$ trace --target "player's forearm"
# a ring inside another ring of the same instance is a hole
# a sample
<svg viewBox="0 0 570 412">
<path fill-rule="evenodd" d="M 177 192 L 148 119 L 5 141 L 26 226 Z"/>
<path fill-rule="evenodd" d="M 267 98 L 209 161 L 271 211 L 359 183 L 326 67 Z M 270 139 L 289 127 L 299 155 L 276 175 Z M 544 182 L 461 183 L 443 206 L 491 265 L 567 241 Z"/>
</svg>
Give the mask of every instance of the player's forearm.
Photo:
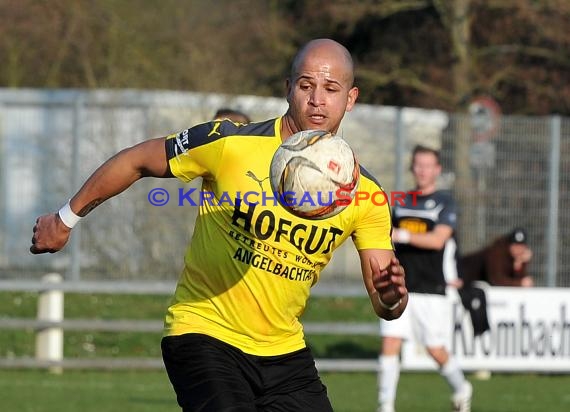
<svg viewBox="0 0 570 412">
<path fill-rule="evenodd" d="M 134 170 L 128 165 L 123 164 L 122 160 L 124 153 L 122 152 L 109 160 L 96 170 L 87 180 L 78 192 L 74 195 L 70 201 L 71 210 L 79 216 L 83 217 L 100 204 L 106 200 L 124 191 L 140 178 L 141 174 Z"/>
<path fill-rule="evenodd" d="M 452 236 L 453 230 L 450 226 L 443 224 L 438 224 L 432 231 L 421 233 L 414 233 L 402 228 L 397 228 L 393 229 L 392 236 L 394 243 L 408 244 L 421 249 L 439 250 L 443 249 L 447 240 Z"/>
<path fill-rule="evenodd" d="M 399 229 L 395 229 L 393 239 L 395 243 L 408 244 L 421 249 L 437 250 L 441 250 L 445 244 L 445 240 L 442 240 L 441 237 L 432 232 L 424 233 L 413 233 L 406 230 Z"/>
<path fill-rule="evenodd" d="M 85 216 L 93 209 L 106 200 L 124 191 L 141 178 L 146 176 L 169 177 L 168 166 L 164 146 L 164 139 L 153 139 L 123 150 L 108 160 L 102 165 L 89 177 L 81 188 L 70 200 L 70 204 L 72 211 L 81 217 Z"/>
<path fill-rule="evenodd" d="M 405 276 L 404 269 L 396 258 L 391 250 L 369 249 L 359 251 L 363 280 L 375 312 L 379 317 L 389 320 L 397 318 L 402 314 L 407 304 L 407 290 L 405 284 Z"/>
<path fill-rule="evenodd" d="M 164 138 L 147 141 L 122 151 L 110 159 L 95 171 L 78 192 L 74 195 L 69 204 L 64 205 L 57 213 L 52 213 L 41 216 L 37 219 L 33 230 L 32 245 L 29 251 L 34 254 L 53 253 L 62 249 L 68 241 L 71 230 L 81 217 L 86 215 L 99 204 L 111 197 L 123 191 L 143 176 L 170 177 L 165 147 Z"/>
<path fill-rule="evenodd" d="M 439 250 L 443 249 L 445 245 L 445 240 L 443 240 L 432 232 L 426 233 L 411 233 L 410 238 L 409 244 L 418 248 L 424 249 Z"/>
</svg>

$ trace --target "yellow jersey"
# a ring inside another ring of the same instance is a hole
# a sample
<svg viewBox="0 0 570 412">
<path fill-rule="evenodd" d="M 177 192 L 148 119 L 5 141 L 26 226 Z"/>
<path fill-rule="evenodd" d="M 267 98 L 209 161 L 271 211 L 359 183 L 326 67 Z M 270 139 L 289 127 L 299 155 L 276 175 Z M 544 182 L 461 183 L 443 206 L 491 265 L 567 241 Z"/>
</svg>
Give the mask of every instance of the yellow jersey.
<svg viewBox="0 0 570 412">
<path fill-rule="evenodd" d="M 191 241 L 185 255 L 185 264 L 165 320 L 165 335 L 178 335 L 188 333 L 203 333 L 230 344 L 246 353 L 261 356 L 273 356 L 292 352 L 305 347 L 303 329 L 299 320 L 310 294 L 310 289 L 318 281 L 321 270 L 330 260 L 335 249 L 350 236 L 357 249 L 392 249 L 390 209 L 388 205 L 379 206 L 370 201 L 353 202 L 337 215 L 321 220 L 309 220 L 296 217 L 279 204 L 272 194 L 269 179 L 270 161 L 282 141 L 280 133 L 282 117 L 268 121 L 243 125 L 226 120 L 208 122 L 166 137 L 166 149 L 170 169 L 175 176 L 186 182 L 201 175 L 203 181 L 198 203 L 199 213 Z M 378 192 L 383 189 L 362 167 L 358 191 Z"/>
</svg>

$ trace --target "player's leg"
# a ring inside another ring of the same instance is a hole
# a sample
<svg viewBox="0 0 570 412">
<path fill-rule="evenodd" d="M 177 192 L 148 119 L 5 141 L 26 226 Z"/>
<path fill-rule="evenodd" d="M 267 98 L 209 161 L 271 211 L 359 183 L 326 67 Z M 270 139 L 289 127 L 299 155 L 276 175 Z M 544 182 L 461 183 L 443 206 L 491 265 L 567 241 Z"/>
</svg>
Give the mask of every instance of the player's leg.
<svg viewBox="0 0 570 412">
<path fill-rule="evenodd" d="M 448 319 L 450 315 L 450 307 L 449 302 L 445 296 L 441 295 L 425 295 L 421 304 L 423 308 L 422 313 L 429 313 L 431 316 L 423 316 L 419 320 L 422 324 L 422 328 L 424 332 L 423 339 L 423 343 L 426 347 L 429 354 L 436 362 L 439 366 L 440 373 L 450 387 L 453 393 L 452 399 L 454 411 L 469 412 L 472 393 L 472 385 L 467 381 L 463 372 L 456 360 L 450 355 L 447 349 L 449 332 L 447 322 L 434 322 L 433 319 Z"/>
<path fill-rule="evenodd" d="M 184 334 L 186 335 L 164 337 L 161 343 L 163 358 L 169 378 L 177 395 L 177 399 L 184 412 L 197 411 L 231 411 L 256 412 L 255 399 L 256 378 L 255 365 L 248 365 L 249 361 L 242 352 L 233 347 L 213 338 L 199 334 Z"/>
<path fill-rule="evenodd" d="M 379 360 L 378 383 L 378 392 L 379 412 L 391 412 L 395 411 L 395 403 L 397 390 L 400 374 L 400 363 L 399 354 L 401 349 L 402 339 L 400 338 L 386 336 L 382 338 L 382 352 Z"/>
<path fill-rule="evenodd" d="M 285 355 L 266 357 L 254 357 L 262 375 L 263 387 L 263 395 L 256 400 L 258 411 L 269 412 L 332 412 L 333 410 L 327 394 L 327 390 L 320 378 L 316 369 L 314 359 L 309 349 L 304 349 Z"/>
<path fill-rule="evenodd" d="M 410 294 L 408 306 L 400 318 L 390 321 L 380 320 L 380 328 L 382 339 L 382 347 L 379 359 L 378 380 L 378 399 L 380 412 L 393 412 L 395 409 L 395 402 L 400 373 L 400 353 L 403 339 L 409 338 L 411 334 L 411 328 L 410 309 L 413 305 L 413 300 Z"/>
</svg>

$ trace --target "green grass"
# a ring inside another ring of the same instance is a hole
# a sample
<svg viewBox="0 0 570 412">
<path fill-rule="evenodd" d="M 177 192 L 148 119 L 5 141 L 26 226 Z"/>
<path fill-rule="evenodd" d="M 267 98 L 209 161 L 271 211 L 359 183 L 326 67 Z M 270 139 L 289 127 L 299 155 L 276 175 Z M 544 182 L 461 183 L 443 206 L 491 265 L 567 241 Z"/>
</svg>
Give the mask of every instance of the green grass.
<svg viewBox="0 0 570 412">
<path fill-rule="evenodd" d="M 111 371 L 66 371 L 60 375 L 53 375 L 43 371 L 31 370 L 0 370 L 0 385 L 2 392 L 0 407 L 3 412 L 100 412 L 147 411 L 162 412 L 179 410 L 176 404 L 175 397 L 165 373 L 160 371 Z M 473 412 L 534 412 L 538 411 L 561 412 L 570 410 L 570 377 L 562 375 L 552 376 L 530 375 L 503 375 L 493 375 L 489 381 L 472 380 L 474 388 Z M 442 378 L 433 373 L 404 373 L 401 377 L 396 407 L 399 412 L 438 412 L 450 410 L 449 391 Z M 369 373 L 322 373 L 322 378 L 328 388 L 335 412 L 374 412 L 376 407 L 376 375 Z"/>
<path fill-rule="evenodd" d="M 64 298 L 64 315 L 66 319 L 80 318 L 85 319 L 134 319 L 141 320 L 148 319 L 161 321 L 164 317 L 167 308 L 171 298 L 163 295 L 142 295 L 78 294 L 68 293 Z M 73 358 L 114 357 L 160 357 L 160 347 L 161 331 L 140 333 L 136 332 L 124 333 L 81 331 L 67 331 L 64 335 L 64 356 Z M 0 296 L 0 316 L 30 318 L 35 318 L 37 309 L 37 293 L 30 293 L 2 292 Z M 0 356 L 33 356 L 35 348 L 34 334 L 32 330 L 3 330 L 0 334 Z"/>
<path fill-rule="evenodd" d="M 0 412 L 31 412 L 150 411 L 157 412 L 178 410 L 174 393 L 164 371 L 90 371 L 66 370 L 62 375 L 54 375 L 42 370 L 0 370 Z M 473 412 L 532 412 L 537 411 L 560 412 L 570 410 L 570 375 L 496 374 L 488 382 L 471 379 L 475 389 Z M 135 319 L 147 319 L 162 320 L 170 298 L 166 296 L 101 295 L 65 294 L 65 314 L 66 318 Z M 69 331 L 65 333 L 65 356 L 72 358 L 119 356 L 159 357 L 160 333 L 122 333 Z M 435 412 L 450 410 L 449 390 L 443 379 L 434 373 L 402 373 L 396 405 L 398 412 L 414 411 Z M 336 412 L 374 412 L 376 407 L 376 375 L 371 373 L 321 373 L 326 386 Z M 303 321 L 376 321 L 368 299 L 330 298 L 313 298 L 303 316 Z M 380 339 L 372 336 L 335 336 L 311 335 L 306 338 L 316 357 L 363 358 L 376 358 Z M 0 330 L 0 356 L 34 356 L 34 333 L 30 330 Z M 33 318 L 36 313 L 37 296 L 33 293 L 0 293 L 0 316 Z"/>
<path fill-rule="evenodd" d="M 85 319 L 145 319 L 162 320 L 171 298 L 163 295 L 135 295 L 79 294 L 67 293 L 64 298 L 65 304 L 64 316 L 68 319 L 80 318 Z M 159 357 L 161 333 L 138 333 L 133 332 L 127 333 L 80 331 L 67 331 L 64 335 L 64 356 L 73 358 L 114 357 Z M 303 317 L 303 321 L 377 321 L 367 297 L 357 299 L 349 298 L 312 298 Z M 325 335 L 309 335 L 306 340 L 316 357 L 339 358 L 366 358 L 375 357 L 378 351 L 379 339 L 373 336 Z M 0 293 L 0 316 L 31 318 L 36 317 L 37 293 Z M 32 330 L 6 330 L 0 332 L 0 356 L 34 356 L 34 334 Z"/>
<path fill-rule="evenodd" d="M 122 371 L 105 372 L 101 371 L 66 371 L 60 375 L 53 375 L 46 372 L 33 370 L 0 371 L 0 385 L 2 392 L 1 409 L 5 412 L 75 412 L 106 411 L 110 412 L 137 411 L 177 411 L 177 406 L 174 394 L 165 372 L 157 371 L 144 372 Z"/>
<path fill-rule="evenodd" d="M 338 321 L 349 321 L 372 322 L 377 321 L 377 317 L 374 313 L 370 301 L 368 297 L 357 298 L 337 297 L 332 297 L 328 298 L 322 297 L 312 297 L 308 304 L 305 312 L 302 317 L 303 321 L 321 321 L 325 322 Z"/>
<path fill-rule="evenodd" d="M 374 313 L 368 297 L 358 298 L 352 298 L 334 297 L 330 298 L 314 297 L 310 301 L 302 318 L 303 322 L 344 322 L 348 321 L 367 322 L 376 322 L 379 320 Z M 334 335 L 308 335 L 305 340 L 316 358 L 377 358 L 379 347 L 380 338 L 373 336 Z"/>
</svg>

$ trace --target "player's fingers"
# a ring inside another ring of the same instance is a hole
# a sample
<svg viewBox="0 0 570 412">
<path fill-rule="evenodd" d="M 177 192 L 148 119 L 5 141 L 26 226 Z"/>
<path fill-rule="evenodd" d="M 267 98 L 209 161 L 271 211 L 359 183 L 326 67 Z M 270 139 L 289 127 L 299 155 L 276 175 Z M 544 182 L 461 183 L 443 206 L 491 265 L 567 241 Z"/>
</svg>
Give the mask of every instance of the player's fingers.
<svg viewBox="0 0 570 412">
<path fill-rule="evenodd" d="M 374 257 L 370 257 L 369 261 L 370 267 L 372 271 L 373 276 L 375 275 L 377 276 L 382 272 L 378 260 Z"/>
<path fill-rule="evenodd" d="M 403 296 L 408 293 L 407 289 L 405 285 L 398 285 L 393 288 L 395 289 L 400 296 Z"/>
<path fill-rule="evenodd" d="M 39 239 L 38 233 L 34 233 L 32 237 L 31 242 L 32 244 L 30 248 L 30 252 L 33 254 L 41 254 L 49 252 L 54 249 L 50 248 L 47 248 L 44 242 Z"/>
<path fill-rule="evenodd" d="M 391 279 L 390 284 L 392 287 L 397 288 L 401 286 L 404 286 L 405 288 L 405 282 L 402 277 L 394 277 L 394 275 Z"/>
<path fill-rule="evenodd" d="M 376 259 L 372 258 L 370 260 L 370 264 L 373 274 L 372 278 L 374 287 L 379 291 L 386 290 L 390 288 L 396 288 L 400 286 L 405 286 L 405 273 L 403 268 L 399 261 L 395 256 L 390 260 L 390 264 L 383 270 L 381 269 L 379 264 Z"/>
<path fill-rule="evenodd" d="M 33 254 L 42 254 L 47 252 L 49 251 L 44 249 L 38 248 L 34 243 L 30 248 L 30 252 Z"/>
<path fill-rule="evenodd" d="M 401 266 L 401 265 L 398 258 L 395 256 L 393 256 L 390 261 L 390 264 L 396 266 Z"/>
<path fill-rule="evenodd" d="M 398 296 L 399 299 L 404 299 L 408 294 L 407 288 L 406 290 L 405 288 L 402 290 L 398 289 L 396 292 Z"/>
<path fill-rule="evenodd" d="M 388 268 L 387 268 L 391 273 L 396 274 L 402 274 L 402 276 L 405 272 L 403 267 L 400 263 L 395 257 L 391 262 Z"/>
<path fill-rule="evenodd" d="M 375 257 L 371 257 L 369 260 L 369 264 L 371 269 L 372 275 L 372 281 L 375 287 L 378 287 L 378 285 L 381 281 L 383 283 L 389 281 L 387 278 L 388 272 L 386 269 L 382 270 L 378 261 Z"/>
<path fill-rule="evenodd" d="M 387 304 L 394 303 L 402 297 L 398 290 L 397 290 L 393 288 L 389 288 L 391 289 L 379 290 L 378 292 L 381 300 Z"/>
<path fill-rule="evenodd" d="M 403 272 L 399 272 L 397 271 L 395 272 L 390 272 L 387 277 L 390 282 L 399 284 L 405 282 L 405 278 Z"/>
<path fill-rule="evenodd" d="M 373 277 L 373 283 L 376 288 L 377 289 L 387 287 L 392 284 L 392 282 L 390 278 L 392 276 L 385 270 Z"/>
</svg>

